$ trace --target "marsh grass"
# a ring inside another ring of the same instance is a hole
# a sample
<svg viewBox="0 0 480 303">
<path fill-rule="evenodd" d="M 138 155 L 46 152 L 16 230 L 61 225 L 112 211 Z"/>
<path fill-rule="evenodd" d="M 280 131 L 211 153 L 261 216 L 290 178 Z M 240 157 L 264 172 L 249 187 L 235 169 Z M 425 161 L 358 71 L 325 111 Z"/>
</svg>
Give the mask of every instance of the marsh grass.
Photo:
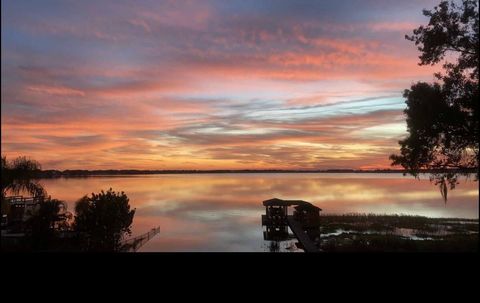
<svg viewBox="0 0 480 303">
<path fill-rule="evenodd" d="M 324 251 L 343 251 L 347 252 L 354 251 L 416 252 L 478 251 L 478 235 L 479 228 L 478 219 L 448 218 L 430 218 L 421 216 L 401 215 L 385 215 L 353 213 L 349 214 L 335 215 L 329 214 L 321 216 L 321 239 L 320 248 Z"/>
</svg>

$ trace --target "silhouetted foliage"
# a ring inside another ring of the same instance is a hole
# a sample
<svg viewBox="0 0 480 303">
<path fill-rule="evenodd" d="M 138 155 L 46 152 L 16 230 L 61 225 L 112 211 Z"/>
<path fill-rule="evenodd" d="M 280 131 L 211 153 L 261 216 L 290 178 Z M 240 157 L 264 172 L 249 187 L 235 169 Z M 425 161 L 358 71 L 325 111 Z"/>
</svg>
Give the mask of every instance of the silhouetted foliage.
<svg viewBox="0 0 480 303">
<path fill-rule="evenodd" d="M 48 198 L 48 199 L 40 203 L 34 211 L 30 215 L 32 216 L 26 221 L 27 231 L 27 235 L 31 237 L 32 243 L 32 249 L 35 250 L 54 249 L 56 238 L 57 240 L 57 233 L 69 229 L 69 221 L 72 217 L 71 213 L 67 212 L 66 205 L 63 201 Z"/>
<path fill-rule="evenodd" d="M 24 157 L 25 156 L 18 157 L 12 161 L 8 161 L 5 156 L 2 156 L 1 163 L 1 178 L 2 182 L 1 186 L 2 192 L 2 198 L 5 197 L 7 192 L 10 191 L 14 194 L 18 194 L 24 191 L 36 197 L 40 196 L 44 197 L 46 196 L 46 192 L 36 179 L 41 170 L 41 166 L 37 161 Z"/>
<path fill-rule="evenodd" d="M 478 180 L 479 132 L 479 85 L 479 22 L 478 1 L 464 0 L 460 6 L 452 2 L 443 1 L 432 11 L 424 10 L 423 14 L 430 18 L 429 24 L 415 29 L 412 36 L 407 35 L 406 39 L 414 41 L 421 53 L 419 65 L 434 65 L 446 58 L 455 61 L 443 63 L 444 73 L 434 74 L 441 83 L 430 83 L 419 82 L 404 91 L 407 107 L 405 111 L 409 136 L 398 142 L 401 146 L 400 155 L 391 155 L 392 165 L 400 165 L 415 177 L 423 169 L 435 170 L 430 176 L 439 187 L 446 202 L 447 192 L 447 182 L 452 190 L 457 183 L 458 174 L 470 175 L 472 167 L 476 172 L 476 180 Z"/>
<path fill-rule="evenodd" d="M 47 194 L 43 187 L 36 179 L 41 170 L 41 166 L 37 161 L 23 157 L 25 156 L 18 157 L 12 161 L 7 160 L 6 156 L 2 156 L 1 161 L 1 195 L 0 199 L 1 207 L 1 213 L 6 215 L 9 211 L 9 206 L 4 201 L 4 199 L 9 192 L 15 195 L 25 192 L 36 197 L 44 198 Z"/>
<path fill-rule="evenodd" d="M 131 234 L 130 227 L 133 221 L 135 210 L 130 210 L 129 200 L 124 192 L 116 193 L 111 188 L 106 192 L 102 191 L 98 194 L 92 193 L 91 197 L 85 196 L 76 203 L 75 210 L 76 214 L 75 218 L 74 229 L 82 235 L 83 243 L 85 249 L 91 251 L 118 251 L 120 247 L 120 243 L 125 234 Z"/>
</svg>

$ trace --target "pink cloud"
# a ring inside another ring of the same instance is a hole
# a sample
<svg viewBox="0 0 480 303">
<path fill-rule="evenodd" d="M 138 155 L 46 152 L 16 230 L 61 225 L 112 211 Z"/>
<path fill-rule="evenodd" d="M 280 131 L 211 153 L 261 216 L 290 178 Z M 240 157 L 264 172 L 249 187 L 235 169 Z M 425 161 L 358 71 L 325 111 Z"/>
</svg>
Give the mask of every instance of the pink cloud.
<svg viewBox="0 0 480 303">
<path fill-rule="evenodd" d="M 48 86 L 40 85 L 38 86 L 29 86 L 28 85 L 27 90 L 37 93 L 50 95 L 65 96 L 81 96 L 81 97 L 85 96 L 85 92 L 84 92 L 80 90 L 70 88 L 62 86 Z"/>
</svg>

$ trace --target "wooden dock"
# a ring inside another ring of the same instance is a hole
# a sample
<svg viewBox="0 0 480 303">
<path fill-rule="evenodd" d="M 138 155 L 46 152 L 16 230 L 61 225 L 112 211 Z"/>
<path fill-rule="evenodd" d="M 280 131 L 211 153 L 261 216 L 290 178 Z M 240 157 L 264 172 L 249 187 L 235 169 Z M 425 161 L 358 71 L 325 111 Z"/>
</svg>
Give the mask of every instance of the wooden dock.
<svg viewBox="0 0 480 303">
<path fill-rule="evenodd" d="M 320 208 L 308 202 L 301 200 L 285 200 L 273 198 L 262 202 L 266 209 L 266 214 L 261 216 L 262 226 L 266 226 L 266 231 L 264 231 L 264 240 L 271 241 L 284 241 L 288 238 L 288 227 L 291 229 L 300 244 L 299 247 L 306 252 L 320 252 L 314 241 L 320 235 Z M 295 210 L 292 215 L 288 215 L 288 206 L 293 206 Z"/>
<path fill-rule="evenodd" d="M 288 215 L 287 217 L 287 221 L 290 228 L 303 247 L 304 252 L 319 252 L 319 249 L 306 233 L 302 227 L 301 223 L 294 219 L 293 215 Z"/>
<path fill-rule="evenodd" d="M 157 234 L 160 233 L 160 228 L 159 226 L 155 228 L 153 228 L 148 232 L 137 237 L 125 240 L 122 244 L 122 246 L 121 251 L 126 252 L 135 252 Z"/>
</svg>

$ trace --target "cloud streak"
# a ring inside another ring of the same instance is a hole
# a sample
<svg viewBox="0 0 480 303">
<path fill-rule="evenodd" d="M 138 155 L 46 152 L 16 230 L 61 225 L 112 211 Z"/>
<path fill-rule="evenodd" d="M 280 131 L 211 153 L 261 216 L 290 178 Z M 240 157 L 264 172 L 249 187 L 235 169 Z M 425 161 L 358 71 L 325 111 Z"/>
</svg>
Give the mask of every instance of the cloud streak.
<svg viewBox="0 0 480 303">
<path fill-rule="evenodd" d="M 41 4 L 27 1 L 2 2 L 2 109 L 2 152 L 9 156 L 28 155 L 44 163 L 44 168 L 113 168 L 178 169 L 388 167 L 388 155 L 396 150 L 398 141 L 405 133 L 401 92 L 414 81 L 432 79 L 433 67 L 418 67 L 415 46 L 402 37 L 423 22 L 420 9 L 434 6 L 433 1 L 381 1 L 337 1 L 333 2 L 289 1 L 201 1 L 139 1 L 134 3 L 121 1 L 46 1 Z"/>
</svg>

